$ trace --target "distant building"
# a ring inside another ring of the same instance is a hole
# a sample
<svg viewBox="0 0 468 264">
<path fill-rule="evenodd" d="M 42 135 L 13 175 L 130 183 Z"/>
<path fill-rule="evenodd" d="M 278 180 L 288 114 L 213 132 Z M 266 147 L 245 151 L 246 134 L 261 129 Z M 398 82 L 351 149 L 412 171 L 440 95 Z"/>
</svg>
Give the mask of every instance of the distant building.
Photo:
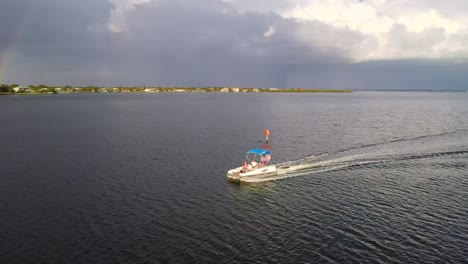
<svg viewBox="0 0 468 264">
<path fill-rule="evenodd" d="M 240 89 L 236 87 L 232 88 L 231 87 L 232 92 L 239 92 Z"/>
<path fill-rule="evenodd" d="M 229 88 L 225 87 L 221 89 L 220 88 L 220 92 L 229 92 Z"/>
<path fill-rule="evenodd" d="M 153 88 L 148 88 L 144 89 L 144 92 L 150 93 L 151 92 L 158 92 L 157 89 Z"/>
<path fill-rule="evenodd" d="M 16 86 L 18 87 L 14 87 L 13 89 L 16 93 L 20 92 L 27 93 L 34 93 L 36 92 L 32 89 L 28 87 L 20 86 Z"/>
</svg>

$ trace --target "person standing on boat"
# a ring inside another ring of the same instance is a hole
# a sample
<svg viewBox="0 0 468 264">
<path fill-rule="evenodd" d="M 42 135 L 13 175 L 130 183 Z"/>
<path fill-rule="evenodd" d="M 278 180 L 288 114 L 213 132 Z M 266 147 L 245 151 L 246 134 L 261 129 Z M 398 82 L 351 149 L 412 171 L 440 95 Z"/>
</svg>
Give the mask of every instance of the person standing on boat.
<svg viewBox="0 0 468 264">
<path fill-rule="evenodd" d="M 269 161 L 270 161 L 271 157 L 271 155 L 269 154 L 265 154 L 267 155 L 263 155 L 261 159 L 261 164 L 262 166 L 266 166 Z"/>
<path fill-rule="evenodd" d="M 241 172 L 244 173 L 246 173 L 248 170 L 249 165 L 247 159 L 244 163 L 244 165 Z"/>
</svg>

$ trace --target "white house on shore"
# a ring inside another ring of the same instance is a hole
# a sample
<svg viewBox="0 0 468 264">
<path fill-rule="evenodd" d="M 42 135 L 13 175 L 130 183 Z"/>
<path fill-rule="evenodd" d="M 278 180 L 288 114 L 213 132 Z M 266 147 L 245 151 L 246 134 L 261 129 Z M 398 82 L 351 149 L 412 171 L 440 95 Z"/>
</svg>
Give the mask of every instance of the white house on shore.
<svg viewBox="0 0 468 264">
<path fill-rule="evenodd" d="M 17 93 L 19 92 L 28 93 L 35 93 L 36 91 L 28 87 L 20 86 L 16 86 L 18 87 L 14 87 L 13 90 L 14 91 Z"/>
<path fill-rule="evenodd" d="M 149 93 L 154 92 L 158 92 L 158 90 L 154 88 L 146 88 L 144 91 L 144 92 Z"/>
<path fill-rule="evenodd" d="M 220 92 L 239 92 L 240 90 L 240 88 L 234 87 L 225 87 L 221 89 L 220 88 Z"/>
</svg>

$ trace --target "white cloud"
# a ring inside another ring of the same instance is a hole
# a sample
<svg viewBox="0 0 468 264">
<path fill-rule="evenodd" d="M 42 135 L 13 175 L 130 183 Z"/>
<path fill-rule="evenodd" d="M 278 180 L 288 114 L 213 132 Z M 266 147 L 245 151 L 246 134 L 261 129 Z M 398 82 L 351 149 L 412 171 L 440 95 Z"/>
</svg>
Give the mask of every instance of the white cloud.
<svg viewBox="0 0 468 264">
<path fill-rule="evenodd" d="M 109 28 L 110 28 L 112 32 L 121 32 L 126 30 L 126 14 L 138 5 L 145 4 L 155 1 L 153 0 L 109 0 L 114 6 L 111 12 L 111 16 L 109 24 Z"/>
<path fill-rule="evenodd" d="M 266 32 L 264 33 L 264 37 L 268 37 L 267 38 L 272 36 L 272 35 L 276 33 L 276 31 L 274 27 L 270 26 Z"/>
<path fill-rule="evenodd" d="M 462 56 L 468 56 L 468 43 L 464 37 L 468 27 L 468 0 L 453 0 L 449 1 L 427 0 L 299 0 L 280 0 L 274 5 L 270 5 L 262 0 L 230 0 L 243 10 L 265 12 L 270 11 L 278 13 L 285 18 L 297 20 L 302 22 L 313 21 L 323 22 L 337 29 L 336 31 L 322 32 L 320 38 L 310 37 L 316 36 L 316 32 L 308 31 L 306 27 L 302 27 L 297 33 L 304 43 L 315 41 L 314 46 L 318 45 L 342 45 L 341 48 L 349 51 L 349 58 L 359 61 L 378 59 L 421 58 L 448 58 Z M 338 38 L 335 34 L 340 34 L 340 29 L 349 29 L 365 37 L 358 43 L 354 43 L 355 39 L 343 40 L 337 43 L 329 41 Z"/>
</svg>

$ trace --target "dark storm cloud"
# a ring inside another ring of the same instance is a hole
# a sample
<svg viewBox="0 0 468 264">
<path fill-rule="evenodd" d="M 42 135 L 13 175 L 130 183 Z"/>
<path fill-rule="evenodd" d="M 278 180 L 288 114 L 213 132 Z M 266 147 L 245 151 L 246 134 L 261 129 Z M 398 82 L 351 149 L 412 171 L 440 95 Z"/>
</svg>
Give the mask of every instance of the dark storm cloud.
<svg viewBox="0 0 468 264">
<path fill-rule="evenodd" d="M 331 30 L 327 25 L 317 22 L 300 23 L 296 21 L 285 19 L 275 13 L 239 13 L 231 5 L 214 1 L 200 1 L 188 7 L 186 1 L 160 1 L 154 4 L 140 5 L 127 15 L 126 31 L 115 34 L 117 56 L 125 54 L 128 68 L 150 67 L 155 70 L 156 78 L 167 84 L 179 83 L 201 85 L 279 86 L 284 85 L 284 69 L 292 65 L 311 64 L 315 65 L 341 63 L 345 61 L 345 54 L 342 50 L 330 48 L 325 49 L 310 43 L 305 43 L 298 40 L 296 29 L 306 26 L 315 33 Z M 200 4 L 205 8 L 196 8 Z M 270 30 L 272 34 L 265 34 Z"/>
<path fill-rule="evenodd" d="M 41 60 L 45 64 L 61 59 L 66 60 L 79 60 L 83 57 L 96 56 L 105 51 L 105 44 L 109 43 L 110 37 L 107 27 L 111 5 L 107 0 L 82 0 L 78 1 L 68 0 L 1 0 L 0 5 L 0 47 L 4 48 L 9 46 L 26 58 Z"/>
<path fill-rule="evenodd" d="M 468 79 L 466 72 L 468 72 L 468 63 L 458 63 L 452 60 L 432 60 L 428 59 L 418 60 L 401 60 L 391 60 L 373 61 L 354 64 L 344 64 L 332 69 L 322 68 L 314 69 L 305 67 L 294 71 L 289 71 L 285 82 L 286 86 L 293 87 L 307 86 L 305 87 L 365 90 L 380 90 L 384 89 L 391 90 L 465 90 Z"/>
<path fill-rule="evenodd" d="M 43 76 L 40 81 L 44 82 L 49 78 L 64 83 L 68 77 L 70 82 L 94 83 L 114 85 L 122 84 L 131 85 L 228 85 L 251 86 L 281 86 L 284 81 L 283 71 L 288 65 L 307 64 L 335 63 L 343 60 L 343 51 L 316 47 L 311 43 L 304 43 L 299 41 L 294 29 L 299 27 L 299 22 L 285 19 L 274 13 L 241 13 L 231 4 L 217 0 L 187 1 L 182 0 L 160 1 L 137 5 L 123 14 L 125 23 L 121 32 L 112 33 L 109 26 L 112 6 L 108 1 L 91 0 L 81 1 L 39 0 L 19 1 L 7 0 L 1 3 L 0 14 L 8 26 L 1 27 L 2 41 L 1 46 L 5 47 L 24 23 L 24 29 L 15 48 L 18 55 L 14 64 L 18 70 L 30 71 L 29 76 Z M 327 25 L 317 22 L 308 22 L 309 26 L 317 33 L 324 30 L 331 30 Z M 20 75 L 13 72 L 10 77 Z M 264 34 L 272 30 L 268 36 Z"/>
</svg>

